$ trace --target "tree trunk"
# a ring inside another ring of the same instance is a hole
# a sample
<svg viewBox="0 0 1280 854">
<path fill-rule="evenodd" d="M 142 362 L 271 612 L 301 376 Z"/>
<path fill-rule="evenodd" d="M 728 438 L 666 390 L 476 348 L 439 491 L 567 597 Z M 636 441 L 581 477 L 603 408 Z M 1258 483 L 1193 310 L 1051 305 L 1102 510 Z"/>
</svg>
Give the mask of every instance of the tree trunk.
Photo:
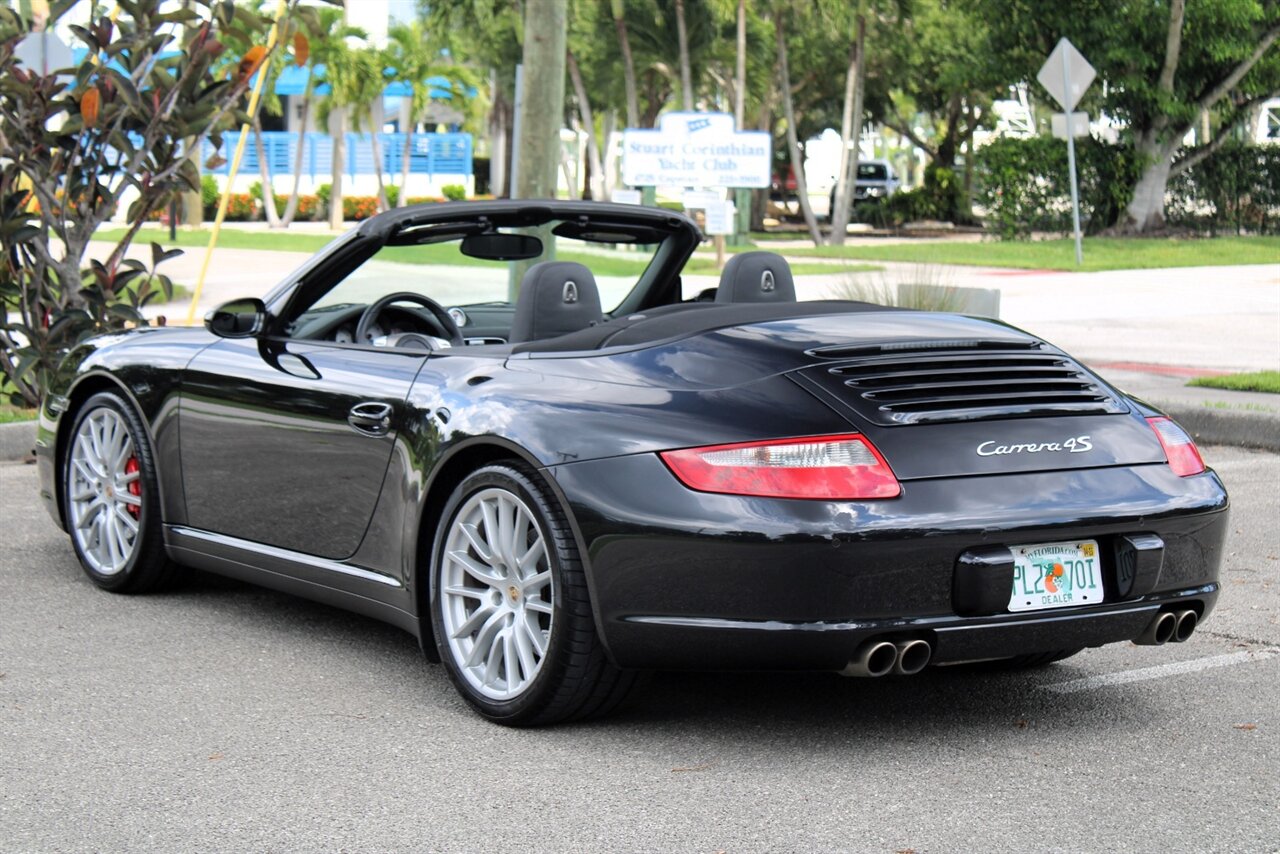
<svg viewBox="0 0 1280 854">
<path fill-rule="evenodd" d="M 856 194 L 856 178 L 858 170 L 860 135 L 862 120 L 862 103 L 865 36 L 865 16 L 857 15 L 853 51 L 847 72 L 841 134 L 842 147 L 833 204 L 829 217 L 831 228 L 828 238 L 829 245 L 843 245 L 852 207 Z"/>
<path fill-rule="evenodd" d="M 262 193 L 262 201 L 266 221 L 271 229 L 277 229 L 281 227 L 281 222 L 275 207 L 275 197 L 273 181 L 266 155 L 262 137 L 261 124 L 259 117 L 255 115 L 253 122 L 253 130 L 255 149 L 257 155 Z"/>
<path fill-rule="evenodd" d="M 492 144 L 490 160 L 490 184 L 489 191 L 496 199 L 509 195 L 507 187 L 508 169 L 510 161 L 509 132 L 509 103 L 499 85 L 496 70 L 491 70 L 490 81 L 494 97 L 490 115 L 489 127 Z"/>
<path fill-rule="evenodd" d="M 345 219 L 344 215 L 342 185 L 346 154 L 346 123 L 345 108 L 337 108 L 330 117 L 330 128 L 332 136 L 332 169 L 329 220 L 330 229 L 341 231 L 344 227 Z"/>
<path fill-rule="evenodd" d="M 815 246 L 822 245 L 822 236 L 809 201 L 803 160 L 799 144 L 791 86 L 784 29 L 785 24 L 780 10 L 774 20 L 781 91 L 787 127 L 787 137 L 792 165 L 796 178 L 798 200 L 802 214 Z"/>
<path fill-rule="evenodd" d="M 371 142 L 371 150 L 376 179 L 377 193 L 377 199 L 380 213 L 391 209 L 386 193 L 383 172 L 384 163 L 378 131 L 371 129 L 369 134 Z"/>
<path fill-rule="evenodd" d="M 308 75 L 302 99 L 299 138 L 295 156 L 292 189 L 280 224 L 286 228 L 291 224 L 296 216 L 300 200 L 301 179 L 305 160 L 305 151 L 314 85 L 314 66 L 308 66 Z"/>
<path fill-rule="evenodd" d="M 407 204 L 408 190 L 408 183 L 410 172 L 410 163 L 412 152 L 413 137 L 416 124 L 411 124 L 409 128 L 405 130 L 405 141 L 402 153 L 402 165 L 400 187 L 396 207 L 402 207 Z"/>
<path fill-rule="evenodd" d="M 527 0 L 525 5 L 523 55 L 524 80 L 520 100 L 516 107 L 519 112 L 520 139 L 515 141 L 516 180 L 511 197 L 522 199 L 555 198 L 557 187 L 556 172 L 561 160 L 560 130 L 564 114 L 565 65 L 567 49 L 567 0 Z M 523 274 L 531 262 L 516 262 L 509 267 L 508 300 L 514 303 L 518 295 Z M 555 239 L 548 228 L 539 234 L 544 243 L 543 259 L 554 259 Z"/>
<path fill-rule="evenodd" d="M 1140 233 L 1161 229 L 1164 224 L 1163 212 L 1167 185 L 1172 165 L 1173 146 L 1159 146 L 1151 138 L 1139 141 L 1139 151 L 1145 158 L 1148 164 L 1134 188 L 1132 199 L 1126 209 L 1126 220 L 1121 227 L 1122 232 Z"/>
<path fill-rule="evenodd" d="M 629 40 L 629 35 L 625 19 L 625 10 L 623 0 L 611 0 L 611 8 L 618 36 L 623 62 L 624 83 L 626 96 L 627 126 L 633 128 L 639 127 L 640 115 L 635 68 Z"/>
<path fill-rule="evenodd" d="M 554 198 L 557 184 L 556 171 L 561 159 L 559 132 L 563 118 L 565 71 L 567 0 L 527 0 L 524 26 L 523 66 L 525 79 L 521 100 L 517 107 L 520 112 L 521 139 L 517 141 L 517 185 L 512 194 L 514 198 Z"/>
<path fill-rule="evenodd" d="M 579 67 L 572 53 L 567 51 L 566 61 L 578 105 L 578 109 L 586 139 L 590 180 L 589 185 L 590 198 L 597 200 L 605 198 L 602 185 L 603 169 L 598 137 L 595 132 L 594 119 L 587 92 Z"/>
<path fill-rule="evenodd" d="M 615 188 L 616 162 L 614 152 L 617 147 L 614 142 L 617 131 L 617 111 L 611 109 L 605 115 L 602 127 L 602 168 L 603 172 L 601 180 L 604 199 L 610 201 Z"/>
<path fill-rule="evenodd" d="M 740 132 L 744 130 L 745 118 L 746 60 L 746 0 L 738 0 L 737 8 L 736 37 L 735 97 L 734 102 L 735 127 Z"/>
<path fill-rule="evenodd" d="M 694 110 L 694 99 L 688 45 L 684 0 L 675 0 L 678 46 L 682 93 L 683 109 L 688 112 Z"/>
</svg>

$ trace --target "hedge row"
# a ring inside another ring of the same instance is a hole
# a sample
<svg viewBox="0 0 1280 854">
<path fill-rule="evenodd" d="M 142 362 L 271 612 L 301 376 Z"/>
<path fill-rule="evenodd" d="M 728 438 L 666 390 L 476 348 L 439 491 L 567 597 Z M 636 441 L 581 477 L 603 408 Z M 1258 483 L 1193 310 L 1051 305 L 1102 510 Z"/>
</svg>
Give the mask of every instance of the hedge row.
<svg viewBox="0 0 1280 854">
<path fill-rule="evenodd" d="M 1280 147 L 1233 142 L 1169 181 L 1165 219 L 1170 226 L 1212 233 L 1230 228 L 1238 232 L 1270 233 L 1280 229 Z M 1048 136 L 1026 139 L 1004 138 L 993 141 L 977 152 L 975 202 L 985 208 L 987 229 L 1004 239 L 1026 238 L 1034 231 L 1063 232 L 1071 231 L 1071 207 L 1067 148 L 1063 141 Z M 1087 233 L 1098 233 L 1121 220 L 1144 164 L 1136 152 L 1127 146 L 1083 138 L 1076 146 L 1082 228 Z M 1184 149 L 1183 156 L 1194 155 L 1194 149 Z"/>
<path fill-rule="evenodd" d="M 226 221 L 250 221 L 264 219 L 262 182 L 255 182 L 248 193 L 232 194 L 229 200 Z M 317 188 L 316 195 L 300 195 L 296 219 L 300 221 L 322 221 L 327 219 L 331 185 L 325 184 Z M 343 197 L 344 219 L 358 221 L 369 218 L 379 212 L 376 196 L 348 196 Z M 220 192 L 216 179 L 207 175 L 202 178 L 202 202 L 205 219 L 214 219 L 220 199 Z M 466 198 L 465 188 L 460 185 L 446 185 L 443 197 L 409 197 L 405 204 L 435 203 Z M 277 195 L 274 199 L 278 215 L 283 215 L 289 197 Z M 398 200 L 399 187 L 386 187 L 389 204 L 394 208 Z"/>
</svg>

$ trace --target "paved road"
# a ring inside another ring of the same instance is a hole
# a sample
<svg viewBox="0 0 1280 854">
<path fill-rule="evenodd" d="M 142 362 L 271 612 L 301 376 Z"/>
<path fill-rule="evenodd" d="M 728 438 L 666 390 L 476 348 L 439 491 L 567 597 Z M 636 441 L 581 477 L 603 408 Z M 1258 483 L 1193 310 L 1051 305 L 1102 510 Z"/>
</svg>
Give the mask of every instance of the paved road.
<svg viewBox="0 0 1280 854">
<path fill-rule="evenodd" d="M 129 599 L 98 592 L 80 572 L 68 546 L 35 502 L 33 467 L 0 465 L 0 850 L 703 851 L 1280 851 L 1280 535 L 1275 484 L 1280 482 L 1280 456 L 1212 447 L 1206 454 L 1228 482 L 1235 503 L 1223 601 L 1211 621 L 1189 643 L 1149 649 L 1117 644 L 1033 674 L 934 672 L 901 681 L 844 680 L 830 675 L 661 675 L 622 713 L 605 721 L 538 731 L 504 730 L 473 717 L 408 636 L 369 620 L 207 575 L 174 594 Z"/>
</svg>

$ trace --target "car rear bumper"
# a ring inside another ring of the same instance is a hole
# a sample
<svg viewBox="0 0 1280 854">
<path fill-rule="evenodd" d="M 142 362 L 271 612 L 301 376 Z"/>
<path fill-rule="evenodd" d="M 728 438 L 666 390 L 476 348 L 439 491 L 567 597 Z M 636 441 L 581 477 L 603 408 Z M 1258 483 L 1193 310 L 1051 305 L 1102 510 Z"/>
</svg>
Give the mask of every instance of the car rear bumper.
<svg viewBox="0 0 1280 854">
<path fill-rule="evenodd" d="M 763 499 L 695 493 L 680 485 L 655 455 L 641 455 L 561 465 L 549 470 L 567 497 L 585 552 L 588 578 L 600 630 L 614 660 L 623 667 L 715 669 L 841 669 L 867 640 L 919 637 L 934 644 L 934 662 L 994 658 L 1135 639 L 1160 610 L 1191 609 L 1206 617 L 1215 602 L 1229 500 L 1215 473 L 1179 479 L 1164 464 L 906 482 L 899 499 L 860 503 Z M 1015 545 L 1093 538 L 1099 544 L 1106 598 L 1100 605 L 1017 613 L 972 607 L 962 557 Z M 1122 579 L 1123 554 L 1136 539 L 1160 545 L 1146 556 L 1139 582 Z"/>
</svg>

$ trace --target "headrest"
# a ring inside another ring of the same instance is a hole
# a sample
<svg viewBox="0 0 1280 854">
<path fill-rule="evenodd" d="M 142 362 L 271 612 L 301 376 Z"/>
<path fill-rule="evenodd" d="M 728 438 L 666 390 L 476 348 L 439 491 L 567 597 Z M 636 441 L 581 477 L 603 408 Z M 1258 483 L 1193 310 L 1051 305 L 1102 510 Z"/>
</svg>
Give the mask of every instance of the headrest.
<svg viewBox="0 0 1280 854">
<path fill-rule="evenodd" d="M 543 261 L 529 268 L 523 276 L 516 304 L 509 341 L 515 343 L 546 339 L 581 330 L 600 322 L 603 316 L 598 289 L 593 275 L 583 264 L 561 261 Z"/>
<path fill-rule="evenodd" d="M 716 294 L 716 303 L 767 302 L 796 302 L 794 282 L 790 268 L 786 260 L 775 253 L 759 251 L 739 253 L 730 259 L 723 270 Z"/>
</svg>

